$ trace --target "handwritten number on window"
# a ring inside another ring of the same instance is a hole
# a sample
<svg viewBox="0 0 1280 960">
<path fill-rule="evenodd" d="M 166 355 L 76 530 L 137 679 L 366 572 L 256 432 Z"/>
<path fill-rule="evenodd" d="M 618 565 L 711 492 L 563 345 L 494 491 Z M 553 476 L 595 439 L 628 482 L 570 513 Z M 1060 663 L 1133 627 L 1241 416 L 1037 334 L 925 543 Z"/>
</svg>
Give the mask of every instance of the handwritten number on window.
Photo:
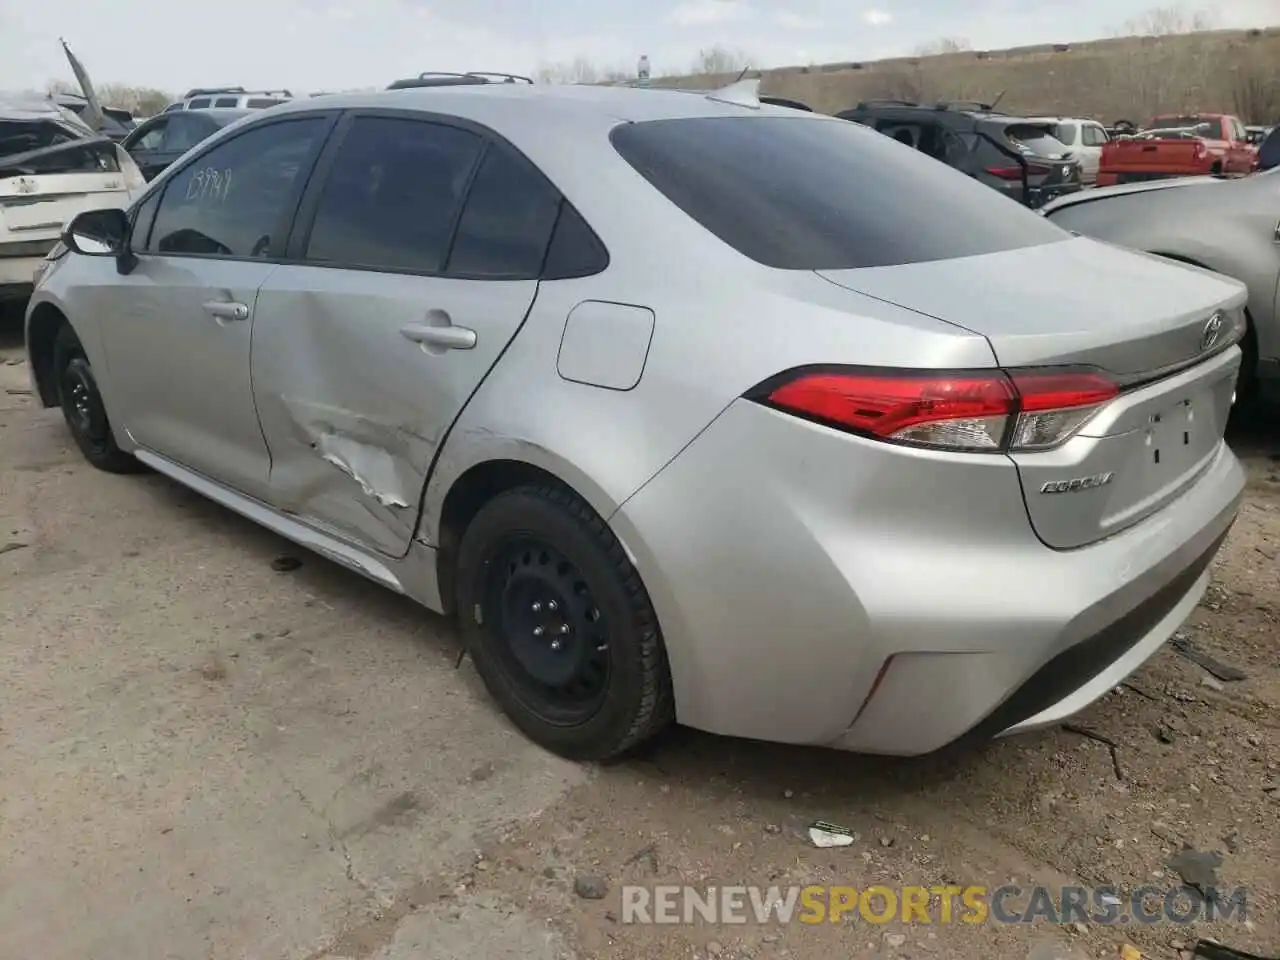
<svg viewBox="0 0 1280 960">
<path fill-rule="evenodd" d="M 185 200 L 199 202 L 206 201 L 220 203 L 225 201 L 230 191 L 233 171 L 229 168 L 221 170 L 211 167 L 207 167 L 194 172 L 187 188 Z"/>
</svg>

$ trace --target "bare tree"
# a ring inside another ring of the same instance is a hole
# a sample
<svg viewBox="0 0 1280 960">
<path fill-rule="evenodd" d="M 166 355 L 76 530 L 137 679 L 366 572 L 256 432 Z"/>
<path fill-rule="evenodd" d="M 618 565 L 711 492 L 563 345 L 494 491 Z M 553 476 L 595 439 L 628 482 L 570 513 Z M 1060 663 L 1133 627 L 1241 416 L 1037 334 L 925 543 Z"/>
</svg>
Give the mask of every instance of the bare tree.
<svg viewBox="0 0 1280 960">
<path fill-rule="evenodd" d="M 718 46 L 700 49 L 696 57 L 690 73 L 697 75 L 737 73 L 749 67 L 749 58 L 744 51 Z"/>
<path fill-rule="evenodd" d="M 1236 70 L 1234 97 L 1236 113 L 1247 123 L 1266 125 L 1280 122 L 1280 76 L 1268 76 L 1259 64 L 1240 67 Z"/>
<path fill-rule="evenodd" d="M 942 37 L 926 43 L 921 44 L 915 48 L 914 54 L 921 57 L 955 53 L 972 50 L 972 43 L 965 37 Z"/>
<path fill-rule="evenodd" d="M 600 70 L 586 56 L 578 56 L 571 61 L 540 66 L 537 71 L 536 78 L 540 83 L 555 84 L 593 84 L 601 81 Z"/>
<path fill-rule="evenodd" d="M 1171 36 L 1201 32 L 1214 29 L 1217 23 L 1216 13 L 1211 10 L 1189 8 L 1181 5 L 1153 7 L 1142 14 L 1125 22 L 1122 28 L 1115 33 L 1119 36 Z"/>
<path fill-rule="evenodd" d="M 108 83 L 97 87 L 96 93 L 103 106 L 114 107 L 127 110 L 136 115 L 149 116 L 159 112 L 176 98 L 167 92 L 153 88 L 137 87 L 115 83 Z M 66 94 L 83 95 L 78 85 L 61 79 L 55 79 L 48 82 L 45 89 L 47 94 Z"/>
</svg>

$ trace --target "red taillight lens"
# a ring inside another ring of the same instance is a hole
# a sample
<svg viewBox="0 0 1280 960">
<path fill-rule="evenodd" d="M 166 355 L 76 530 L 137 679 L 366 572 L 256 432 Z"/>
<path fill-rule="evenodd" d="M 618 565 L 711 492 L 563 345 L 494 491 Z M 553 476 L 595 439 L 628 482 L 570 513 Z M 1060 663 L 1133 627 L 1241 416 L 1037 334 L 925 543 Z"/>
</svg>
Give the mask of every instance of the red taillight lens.
<svg viewBox="0 0 1280 960">
<path fill-rule="evenodd" d="M 822 424 L 887 441 L 959 451 L 986 452 L 1047 449 L 1066 441 L 1101 406 L 1119 393 L 1118 385 L 1101 373 L 1068 371 L 886 372 L 845 369 L 799 371 L 768 382 L 747 396 L 775 408 Z"/>
<path fill-rule="evenodd" d="M 1023 170 L 1022 166 L 999 166 L 986 168 L 987 173 L 1005 180 L 1018 181 L 1023 178 Z M 1040 164 L 1029 163 L 1026 168 L 1027 176 L 1035 176 L 1046 175 L 1051 172 L 1051 168 Z"/>
</svg>

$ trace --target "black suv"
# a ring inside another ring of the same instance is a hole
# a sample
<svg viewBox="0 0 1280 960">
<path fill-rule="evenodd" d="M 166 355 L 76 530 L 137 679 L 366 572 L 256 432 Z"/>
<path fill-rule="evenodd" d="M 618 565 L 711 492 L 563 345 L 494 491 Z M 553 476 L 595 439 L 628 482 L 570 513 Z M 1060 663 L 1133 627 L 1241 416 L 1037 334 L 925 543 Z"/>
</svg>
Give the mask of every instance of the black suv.
<svg viewBox="0 0 1280 960">
<path fill-rule="evenodd" d="M 891 99 L 861 102 L 856 107 L 836 114 L 838 118 L 861 123 L 950 165 L 1030 207 L 1037 207 L 1062 194 L 1079 191 L 1082 187 L 1080 165 L 1066 146 L 1053 136 L 1051 125 L 999 113 L 989 104 L 947 102 L 929 105 Z"/>
</svg>

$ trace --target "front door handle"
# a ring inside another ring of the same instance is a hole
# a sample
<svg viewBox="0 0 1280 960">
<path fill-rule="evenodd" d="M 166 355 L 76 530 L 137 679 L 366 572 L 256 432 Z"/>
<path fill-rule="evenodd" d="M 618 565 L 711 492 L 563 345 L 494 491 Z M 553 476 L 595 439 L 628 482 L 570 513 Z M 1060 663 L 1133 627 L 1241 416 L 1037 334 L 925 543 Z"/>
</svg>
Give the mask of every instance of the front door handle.
<svg viewBox="0 0 1280 960">
<path fill-rule="evenodd" d="M 476 332 L 469 328 L 450 325 L 436 326 L 414 323 L 401 328 L 401 334 L 407 339 L 418 344 L 447 350 L 452 349 L 468 350 L 475 347 L 477 340 Z"/>
<path fill-rule="evenodd" d="M 228 301 L 211 301 L 203 304 L 203 309 L 211 316 L 220 321 L 243 321 L 248 319 L 249 309 L 245 304 Z"/>
</svg>

